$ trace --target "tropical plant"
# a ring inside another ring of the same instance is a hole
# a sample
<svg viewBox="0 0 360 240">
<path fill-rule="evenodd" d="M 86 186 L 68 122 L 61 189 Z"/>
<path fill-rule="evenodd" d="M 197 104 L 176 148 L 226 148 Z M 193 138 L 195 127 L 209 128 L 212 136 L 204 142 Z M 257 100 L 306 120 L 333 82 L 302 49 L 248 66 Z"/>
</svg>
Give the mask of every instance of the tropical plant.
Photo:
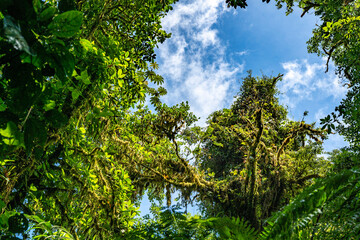
<svg viewBox="0 0 360 240">
<path fill-rule="evenodd" d="M 289 0 L 276 0 L 278 7 L 287 6 L 287 13 L 291 13 L 295 4 L 304 10 L 302 16 L 312 10 L 320 17 L 321 21 L 313 31 L 313 36 L 308 42 L 308 51 L 328 58 L 324 68 L 327 72 L 331 59 L 337 68 L 337 72 L 349 89 L 347 95 L 333 113 L 321 120 L 323 127 L 330 133 L 337 129 L 349 142 L 351 147 L 335 151 L 330 155 L 329 159 L 334 165 L 332 174 L 325 178 L 317 180 L 315 184 L 306 189 L 281 211 L 268 220 L 268 226 L 262 237 L 269 239 L 357 239 L 359 235 L 359 172 L 358 168 L 359 148 L 359 121 L 358 110 L 359 88 L 359 66 L 358 62 L 359 40 L 359 12 L 360 2 L 356 0 L 343 1 L 339 0 L 301 0 L 297 1 Z"/>
<path fill-rule="evenodd" d="M 344 170 L 339 173 L 333 174 L 323 179 L 319 179 L 316 183 L 305 190 L 280 212 L 274 215 L 268 222 L 267 230 L 263 234 L 264 239 L 357 239 L 360 233 L 359 192 L 360 187 L 359 182 L 360 172 L 355 169 L 350 170 Z"/>
<path fill-rule="evenodd" d="M 130 144 L 137 139 L 133 133 L 141 126 L 129 125 L 126 121 L 132 118 L 131 110 L 140 102 L 145 100 L 145 94 L 154 95 L 154 101 L 165 91 L 148 88 L 148 81 L 159 85 L 164 80 L 152 71 L 156 68 L 154 47 L 170 36 L 161 29 L 160 20 L 171 8 L 172 1 L 106 1 L 90 0 L 86 1 L 56 0 L 43 1 L 11 0 L 0 2 L 1 33 L 0 38 L 0 190 L 1 205 L 0 235 L 15 239 L 30 234 L 41 238 L 45 233 L 49 237 L 64 233 L 63 237 L 71 237 L 75 239 L 108 238 L 116 239 L 131 228 L 137 210 L 133 203 L 134 189 L 129 175 L 124 166 L 140 151 L 140 144 Z M 28 226 L 36 228 L 29 231 Z"/>
<path fill-rule="evenodd" d="M 242 219 L 238 218 L 231 218 L 225 217 L 221 218 L 215 217 L 205 219 L 197 215 L 191 216 L 180 211 L 179 204 L 176 205 L 171 207 L 166 207 L 154 212 L 154 215 L 151 219 L 148 215 L 141 219 L 132 232 L 131 232 L 126 236 L 130 239 L 191 239 L 202 239 L 206 240 L 219 239 L 238 239 L 249 240 L 258 238 L 258 233 L 249 223 Z"/>
<path fill-rule="evenodd" d="M 325 175 L 329 166 L 325 160 L 317 155 L 323 151 L 319 142 L 326 137 L 321 130 L 314 128 L 314 124 L 308 124 L 303 121 L 291 121 L 287 119 L 285 108 L 278 103 L 276 84 L 281 78 L 281 74 L 277 77 L 268 77 L 264 76 L 260 78 L 253 77 L 250 73 L 243 81 L 240 91 L 230 109 L 225 109 L 215 112 L 209 117 L 208 126 L 200 142 L 201 150 L 197 156 L 197 164 L 205 173 L 219 188 L 218 192 L 209 198 L 202 196 L 202 204 L 205 215 L 212 216 L 223 215 L 233 217 L 243 217 L 259 229 L 262 221 L 269 217 L 271 213 L 278 210 L 300 191 L 304 187 L 310 184 L 312 179 Z M 307 137 L 316 141 L 308 143 Z"/>
</svg>

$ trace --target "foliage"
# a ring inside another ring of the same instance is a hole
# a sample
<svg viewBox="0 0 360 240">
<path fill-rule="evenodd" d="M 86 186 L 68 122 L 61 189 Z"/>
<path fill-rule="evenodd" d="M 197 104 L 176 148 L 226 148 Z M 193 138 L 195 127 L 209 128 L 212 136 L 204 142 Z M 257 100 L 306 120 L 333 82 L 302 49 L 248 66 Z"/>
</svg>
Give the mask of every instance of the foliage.
<svg viewBox="0 0 360 240">
<path fill-rule="evenodd" d="M 355 151 L 351 148 L 350 147 L 346 147 L 341 149 L 336 149 L 331 152 L 328 159 L 333 164 L 332 169 L 333 172 L 340 172 L 343 170 L 349 170 L 358 166 L 359 166 L 359 160 L 357 151 Z"/>
<path fill-rule="evenodd" d="M 250 224 L 243 220 L 239 219 L 225 217 L 221 218 L 214 217 L 205 219 L 196 215 L 192 217 L 188 214 L 179 211 L 179 206 L 177 205 L 169 208 L 163 208 L 161 212 L 156 212 L 154 217 L 151 218 L 147 216 L 140 220 L 134 231 L 130 232 L 127 238 L 132 239 L 210 239 L 238 239 L 249 240 L 257 238 L 258 234 L 254 228 L 252 228 Z"/>
<path fill-rule="evenodd" d="M 210 222 L 210 226 L 212 226 L 219 235 L 220 239 L 241 240 L 248 240 L 257 239 L 258 235 L 257 231 L 247 222 L 243 219 L 237 218 L 222 217 L 224 218 L 210 218 L 205 221 Z"/>
<path fill-rule="evenodd" d="M 308 188 L 298 196 L 287 206 L 280 212 L 271 218 L 267 230 L 263 235 L 266 239 L 357 239 L 360 233 L 359 216 L 359 170 L 345 170 L 327 177 L 323 179 L 319 179 L 315 184 Z"/>
<path fill-rule="evenodd" d="M 250 74 L 245 78 L 239 94 L 231 108 L 215 112 L 210 116 L 208 128 L 190 127 L 196 120 L 186 102 L 171 107 L 161 103 L 160 97 L 166 93 L 166 89 L 148 87 L 163 83 L 163 78 L 157 75 L 154 48 L 171 35 L 161 29 L 161 21 L 176 0 L 122 0 L 118 1 L 82 0 L 7 0 L 0 3 L 0 236 L 9 239 L 125 239 L 255 239 L 259 237 L 253 227 L 260 229 L 264 219 L 288 202 L 315 178 L 324 175 L 327 170 L 326 161 L 316 156 L 323 150 L 318 142 L 326 136 L 322 131 L 303 121 L 288 121 L 284 107 L 278 103 L 276 85 L 282 76 L 255 78 Z M 263 238 L 322 239 L 355 238 L 359 233 L 359 190 L 359 173 L 356 169 L 359 137 L 358 108 L 358 73 L 359 1 L 320 0 L 277 0 L 278 7 L 285 3 L 290 13 L 295 2 L 306 12 L 313 8 L 323 21 L 309 42 L 309 51 L 324 55 L 333 60 L 340 75 L 347 79 L 350 87 L 347 97 L 332 115 L 322 121 L 328 132 L 334 131 L 336 121 L 340 131 L 351 143 L 353 147 L 332 153 L 330 158 L 334 165 L 334 174 L 318 180 L 268 221 L 269 225 L 262 234 Z M 137 209 L 135 204 L 146 189 L 153 198 L 166 196 L 168 208 L 171 206 L 171 194 L 179 190 L 183 201 L 192 201 L 191 196 L 195 196 L 206 210 L 208 216 L 221 215 L 230 217 L 211 217 L 207 219 L 185 215 L 171 207 L 157 213 L 153 219 L 135 220 Z M 246 7 L 246 0 L 236 1 L 228 0 L 228 6 Z M 143 105 L 148 95 L 155 112 Z"/>
<path fill-rule="evenodd" d="M 126 236 L 127 239 L 178 239 L 215 239 L 215 235 L 213 229 L 206 225 L 208 220 L 203 219 L 199 216 L 195 216 L 191 217 L 189 214 L 185 214 L 179 210 L 179 205 L 167 208 L 163 208 L 159 212 L 155 212 L 153 218 L 148 215 L 139 220 L 139 222 L 134 226 L 134 230 L 130 232 Z"/>
<path fill-rule="evenodd" d="M 349 89 L 346 97 L 335 110 L 335 112 L 321 120 L 323 126 L 329 133 L 336 129 L 350 142 L 351 147 L 334 151 L 328 159 L 333 163 L 333 174 L 325 178 L 317 180 L 315 184 L 306 189 L 287 206 L 268 221 L 268 227 L 262 236 L 267 239 L 357 239 L 359 235 L 359 173 L 358 169 L 359 145 L 359 124 L 358 107 L 359 88 L 358 84 L 359 74 L 358 54 L 359 48 L 359 1 L 355 0 L 345 1 L 330 0 L 324 1 L 313 0 L 309 1 L 305 0 L 296 1 L 290 0 L 277 1 L 278 6 L 287 5 L 288 13 L 292 12 L 293 7 L 296 2 L 303 11 L 302 16 L 313 9 L 322 21 L 313 32 L 313 36 L 308 43 L 309 51 L 327 57 L 326 72 L 328 69 L 328 65 L 331 59 L 337 68 L 337 74 L 342 77 Z"/>
<path fill-rule="evenodd" d="M 237 8 L 239 6 L 241 8 L 245 8 L 249 5 L 247 5 L 247 0 L 226 0 L 227 6 L 229 7 L 233 6 L 231 7 Z M 269 2 L 271 1 L 269 0 L 262 0 L 262 2 L 270 3 Z"/>
<path fill-rule="evenodd" d="M 323 132 L 304 122 L 295 122 L 286 120 L 286 111 L 278 102 L 276 95 L 276 83 L 282 76 L 271 78 L 255 78 L 250 75 L 244 80 L 241 91 L 231 109 L 225 109 L 212 115 L 209 121 L 209 127 L 203 130 L 197 127 L 189 127 L 196 119 L 189 111 L 189 107 L 183 104 L 171 107 L 164 105 L 157 105 L 157 114 L 151 114 L 145 109 L 140 111 L 132 118 L 126 121 L 129 124 L 135 124 L 144 127 L 135 134 L 140 141 L 131 141 L 131 145 L 140 143 L 139 149 L 145 150 L 146 154 L 138 153 L 126 167 L 137 191 L 141 193 L 145 188 L 150 189 L 151 195 L 161 195 L 165 190 L 169 207 L 172 192 L 179 190 L 183 201 L 192 201 L 190 197 L 194 193 L 205 207 L 207 216 L 215 216 L 219 214 L 232 217 L 243 217 L 256 227 L 260 228 L 260 221 L 268 217 L 272 211 L 276 211 L 312 179 L 319 177 L 326 172 L 327 162 L 320 159 L 316 156 L 322 151 L 320 145 L 316 143 L 305 145 L 306 135 L 317 141 L 324 137 Z M 197 165 L 193 166 L 190 162 L 195 157 Z M 120 139 L 127 139 L 128 131 Z"/>
<path fill-rule="evenodd" d="M 281 78 L 281 74 L 277 77 L 266 77 L 256 78 L 250 74 L 244 79 L 239 93 L 230 109 L 225 109 L 215 112 L 209 117 L 208 126 L 199 142 L 201 150 L 197 155 L 197 164 L 206 174 L 209 181 L 214 183 L 218 188 L 212 196 L 202 196 L 202 204 L 204 213 L 210 216 L 224 215 L 226 216 L 243 217 L 256 227 L 261 227 L 260 222 L 268 217 L 286 203 L 314 178 L 322 176 L 326 173 L 328 166 L 327 162 L 317 156 L 322 150 L 318 142 L 325 137 L 321 131 L 302 121 L 291 121 L 286 118 L 286 109 L 278 103 L 276 84 Z M 307 136 L 315 140 L 315 143 L 305 144 Z"/>
<path fill-rule="evenodd" d="M 338 130 L 350 140 L 352 147 L 333 154 L 330 159 L 334 164 L 334 173 L 325 178 L 317 180 L 315 184 L 307 188 L 287 206 L 268 221 L 268 226 L 260 237 L 268 239 L 356 239 L 359 234 L 358 191 L 359 175 L 356 167 L 358 152 L 358 127 L 357 100 L 358 95 L 357 78 L 357 72 L 358 30 L 357 18 L 359 1 L 277 1 L 276 3 L 280 8 L 285 2 L 289 14 L 295 2 L 303 9 L 303 15 L 314 8 L 316 14 L 320 16 L 323 21 L 322 25 L 314 31 L 314 36 L 309 42 L 309 52 L 316 52 L 328 56 L 328 60 L 333 59 L 335 64 L 338 68 L 338 73 L 349 81 L 349 92 L 346 98 L 337 109 L 339 115 L 333 114 L 322 120 L 324 127 L 329 133 L 336 128 L 334 122 L 339 123 Z M 238 108 L 251 117 L 239 127 L 232 127 L 242 121 L 235 121 L 238 114 L 232 113 L 233 109 L 224 109 L 213 114 L 210 119 L 210 126 L 204 133 L 198 127 L 185 131 L 183 137 L 188 143 L 205 143 L 203 149 L 199 146 L 192 152 L 199 155 L 198 163 L 203 172 L 193 171 L 193 176 L 202 176 L 207 180 L 198 180 L 195 189 L 204 203 L 208 197 L 209 201 L 208 207 L 213 206 L 217 199 L 223 199 L 216 204 L 222 209 L 227 206 L 238 206 L 229 200 L 231 190 L 229 174 L 237 175 L 238 170 L 245 169 L 244 173 L 245 191 L 250 188 L 246 203 L 250 208 L 251 216 L 256 216 L 257 190 L 254 186 L 262 186 L 255 184 L 257 177 L 256 170 L 260 165 L 257 159 L 257 147 L 262 139 L 264 125 L 261 120 L 263 112 L 269 110 L 255 97 Z M 296 132 L 296 123 L 292 123 L 294 128 L 287 132 L 276 129 L 277 125 L 270 121 L 270 125 L 278 131 L 275 135 L 281 139 L 271 139 L 271 134 L 263 140 L 264 144 L 271 143 L 284 151 L 286 156 L 298 160 L 303 158 L 312 159 L 309 165 L 302 165 L 284 170 L 288 174 L 303 168 L 307 171 L 312 171 L 320 162 L 313 157 L 318 152 L 316 144 L 304 146 L 304 135 L 297 139 L 292 133 Z M 229 5 L 245 7 L 247 2 L 227 1 Z M 289 139 L 293 140 L 286 150 L 281 148 L 289 143 Z M 344 124 L 337 120 L 339 116 L 344 118 Z M 252 143 L 245 144 L 249 139 L 253 139 Z M 266 113 L 264 118 L 272 119 Z M 203 156 L 211 157 L 204 161 Z M 259 99 L 264 100 L 264 96 L 260 95 Z M 311 136 L 310 126 L 307 133 Z M 278 151 L 272 156 L 279 156 Z M 239 100 L 237 104 L 241 103 L 241 94 Z M 273 119 L 281 121 L 281 117 Z M 256 219 L 251 222 L 256 225 Z M 239 186 L 233 188 L 238 190 Z"/>
<path fill-rule="evenodd" d="M 143 126 L 128 125 L 126 121 L 132 118 L 131 109 L 148 94 L 157 97 L 164 93 L 163 89 L 156 90 L 148 87 L 148 81 L 158 84 L 164 80 L 154 73 L 155 63 L 154 47 L 170 36 L 161 29 L 160 20 L 171 8 L 172 1 L 106 1 L 90 0 L 82 1 L 56 0 L 46 1 L 10 0 L 0 2 L 0 17 L 1 21 L 0 50 L 0 176 L 1 216 L 0 235 L 16 238 L 15 234 L 22 233 L 24 240 L 29 232 L 36 237 L 46 236 L 55 238 L 61 236 L 77 239 L 100 238 L 118 238 L 131 228 L 137 210 L 133 203 L 134 188 L 125 167 L 140 149 L 140 144 L 129 144 L 136 138 L 133 133 Z M 18 223 L 14 229 L 12 222 Z"/>
</svg>

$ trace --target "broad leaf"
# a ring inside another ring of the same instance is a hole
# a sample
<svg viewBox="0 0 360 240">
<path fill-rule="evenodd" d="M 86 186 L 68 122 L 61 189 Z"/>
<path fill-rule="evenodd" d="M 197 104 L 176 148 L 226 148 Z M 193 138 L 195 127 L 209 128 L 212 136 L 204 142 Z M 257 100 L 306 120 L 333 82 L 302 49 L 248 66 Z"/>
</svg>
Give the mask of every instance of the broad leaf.
<svg viewBox="0 0 360 240">
<path fill-rule="evenodd" d="M 41 21 L 47 21 L 53 17 L 56 12 L 56 8 L 52 7 L 49 7 L 47 8 L 41 12 L 41 13 L 38 18 Z"/>
<path fill-rule="evenodd" d="M 82 22 L 82 13 L 78 11 L 72 10 L 74 11 L 69 11 L 61 14 L 55 17 L 48 27 L 49 29 L 55 36 L 65 38 L 69 38 L 75 35 L 80 29 Z"/>
</svg>

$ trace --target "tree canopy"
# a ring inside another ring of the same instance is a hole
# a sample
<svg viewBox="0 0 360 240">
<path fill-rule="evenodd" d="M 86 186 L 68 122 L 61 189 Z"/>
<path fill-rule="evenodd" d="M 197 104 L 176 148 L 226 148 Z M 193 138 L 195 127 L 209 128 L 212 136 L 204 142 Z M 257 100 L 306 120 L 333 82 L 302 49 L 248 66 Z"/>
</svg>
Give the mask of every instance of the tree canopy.
<svg viewBox="0 0 360 240">
<path fill-rule="evenodd" d="M 27 230 L 29 221 L 37 227 L 32 234 L 67 236 L 71 234 L 74 239 L 119 237 L 131 224 L 136 213 L 136 208 L 131 200 L 134 193 L 130 177 L 122 165 L 130 163 L 124 159 L 132 159 L 139 149 L 129 142 L 137 140 L 135 136 L 137 126 L 131 120 L 133 114 L 131 109 L 145 99 L 145 93 L 156 95 L 163 94 L 165 89 L 150 89 L 147 82 L 162 83 L 162 78 L 154 73 L 155 63 L 154 47 L 170 36 L 161 29 L 160 20 L 170 9 L 171 1 L 135 1 L 27 1 L 18 0 L 1 2 L 1 81 L 0 94 L 1 98 L 0 135 L 1 173 L 0 188 L 2 215 L 1 226 L 5 234 L 22 233 Z M 128 141 L 121 138 L 125 135 Z"/>
<path fill-rule="evenodd" d="M 209 119 L 208 134 L 203 137 L 202 144 L 202 152 L 199 158 L 199 167 L 215 179 L 220 181 L 222 197 L 217 200 L 216 195 L 204 204 L 206 213 L 212 215 L 223 213 L 227 216 L 243 217 L 251 222 L 255 226 L 259 225 L 258 221 L 267 219 L 271 214 L 285 204 L 301 189 L 308 184 L 308 181 L 325 174 L 328 166 L 325 160 L 317 156 L 321 151 L 320 141 L 326 137 L 321 130 L 314 128 L 314 124 L 307 124 L 303 121 L 292 121 L 287 118 L 286 109 L 278 103 L 276 83 L 281 80 L 282 76 L 254 78 L 251 73 L 243 80 L 241 89 L 230 109 L 223 109 L 212 114 Z"/>
<path fill-rule="evenodd" d="M 168 107 L 160 98 L 167 93 L 161 85 L 165 80 L 155 72 L 158 67 L 154 48 L 172 35 L 162 29 L 161 20 L 171 9 L 176 0 L 121 0 L 117 1 L 83 0 L 7 0 L 0 3 L 0 238 L 9 239 L 293 239 L 355 239 L 359 234 L 359 110 L 359 12 L 360 2 L 356 0 L 275 0 L 278 7 L 286 6 L 289 14 L 296 5 L 303 9 L 303 15 L 313 11 L 321 20 L 308 43 L 309 52 L 327 57 L 327 65 L 332 61 L 337 68 L 337 73 L 349 87 L 348 95 L 335 110 L 322 120 L 322 129 L 305 122 L 307 112 L 301 122 L 288 119 L 286 107 L 279 103 L 277 85 L 283 75 L 254 77 L 250 71 L 244 79 L 233 105 L 210 114 L 206 127 L 195 126 L 196 119 L 187 102 Z M 139 204 L 146 191 L 153 199 L 167 199 L 167 208 L 154 210 L 153 218 L 136 219 Z M 322 155 L 321 141 L 334 131 L 338 131 L 349 141 L 350 147 L 333 151 L 327 160 Z M 203 216 L 187 216 L 178 208 L 171 205 L 173 192 L 179 192 L 182 203 L 198 202 Z M 235 1 L 225 0 L 229 7 L 247 7 L 246 0 Z"/>
</svg>

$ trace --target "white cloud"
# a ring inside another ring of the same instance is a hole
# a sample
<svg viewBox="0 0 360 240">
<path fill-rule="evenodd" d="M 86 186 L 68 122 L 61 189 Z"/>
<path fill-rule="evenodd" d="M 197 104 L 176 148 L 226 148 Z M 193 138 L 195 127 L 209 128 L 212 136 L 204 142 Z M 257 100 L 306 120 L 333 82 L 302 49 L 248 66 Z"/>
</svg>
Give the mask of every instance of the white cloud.
<svg viewBox="0 0 360 240">
<path fill-rule="evenodd" d="M 236 52 L 235 55 L 241 56 L 248 55 L 249 54 L 249 50 L 242 50 L 244 51 Z"/>
<path fill-rule="evenodd" d="M 207 47 L 211 45 L 216 45 L 218 42 L 217 35 L 216 37 L 217 32 L 216 30 L 212 30 L 208 28 L 206 29 L 202 29 L 200 33 L 196 34 L 195 35 L 194 40 L 195 38 L 198 42 L 199 40 L 203 46 L 203 47 Z"/>
<path fill-rule="evenodd" d="M 162 25 L 165 30 L 172 33 L 172 37 L 159 47 L 157 52 L 159 64 L 159 72 L 165 79 L 165 86 L 168 90 L 168 94 L 164 99 L 167 104 L 174 104 L 184 101 L 189 101 L 191 108 L 195 115 L 201 118 L 199 124 L 204 125 L 208 115 L 214 111 L 228 106 L 236 90 L 230 87 L 238 79 L 237 75 L 243 71 L 243 65 L 230 63 L 226 60 L 225 51 L 225 44 L 222 43 L 214 26 L 217 22 L 220 15 L 230 10 L 226 6 L 225 1 L 221 0 L 193 0 L 176 3 L 173 10 L 162 20 Z"/>
<path fill-rule="evenodd" d="M 343 98 L 345 95 L 347 91 L 347 88 L 343 86 L 343 85 L 338 77 L 334 74 L 332 74 L 327 78 L 319 79 L 319 81 L 314 85 L 318 88 L 323 90 L 321 91 L 326 91 L 327 93 L 335 98 Z"/>
<path fill-rule="evenodd" d="M 201 61 L 196 61 L 191 63 L 190 71 L 188 76 L 185 80 L 185 84 L 184 85 L 185 89 L 189 95 L 192 102 L 195 103 L 192 107 L 194 112 L 198 114 L 204 120 L 209 114 L 218 109 L 222 107 L 222 105 L 226 98 L 232 100 L 232 95 L 229 96 L 228 92 L 230 86 L 231 80 L 236 73 L 241 67 L 234 69 L 230 69 L 230 65 L 226 63 L 221 63 L 219 66 L 215 64 L 209 65 L 201 68 Z M 203 123 L 205 121 L 200 121 Z"/>
<path fill-rule="evenodd" d="M 320 96 L 323 100 L 329 97 L 338 100 L 344 97 L 347 90 L 342 85 L 339 78 L 335 74 L 334 67 L 332 64 L 328 73 L 325 73 L 325 63 L 323 59 L 320 63 L 309 63 L 307 60 L 283 62 L 282 66 L 285 71 L 283 81 L 279 84 L 279 88 L 282 93 L 282 102 L 291 108 L 295 108 L 302 100 L 306 99 L 308 100 L 313 98 L 313 96 Z"/>
<path fill-rule="evenodd" d="M 172 76 L 172 80 L 179 81 L 181 81 L 181 77 L 185 68 L 185 49 L 188 45 L 184 37 L 182 36 L 173 36 L 171 39 L 171 43 L 168 43 L 161 46 L 160 51 L 160 57 L 163 61 L 163 64 L 160 65 L 161 69 L 159 70 L 164 70 L 167 74 L 168 75 Z"/>
</svg>

